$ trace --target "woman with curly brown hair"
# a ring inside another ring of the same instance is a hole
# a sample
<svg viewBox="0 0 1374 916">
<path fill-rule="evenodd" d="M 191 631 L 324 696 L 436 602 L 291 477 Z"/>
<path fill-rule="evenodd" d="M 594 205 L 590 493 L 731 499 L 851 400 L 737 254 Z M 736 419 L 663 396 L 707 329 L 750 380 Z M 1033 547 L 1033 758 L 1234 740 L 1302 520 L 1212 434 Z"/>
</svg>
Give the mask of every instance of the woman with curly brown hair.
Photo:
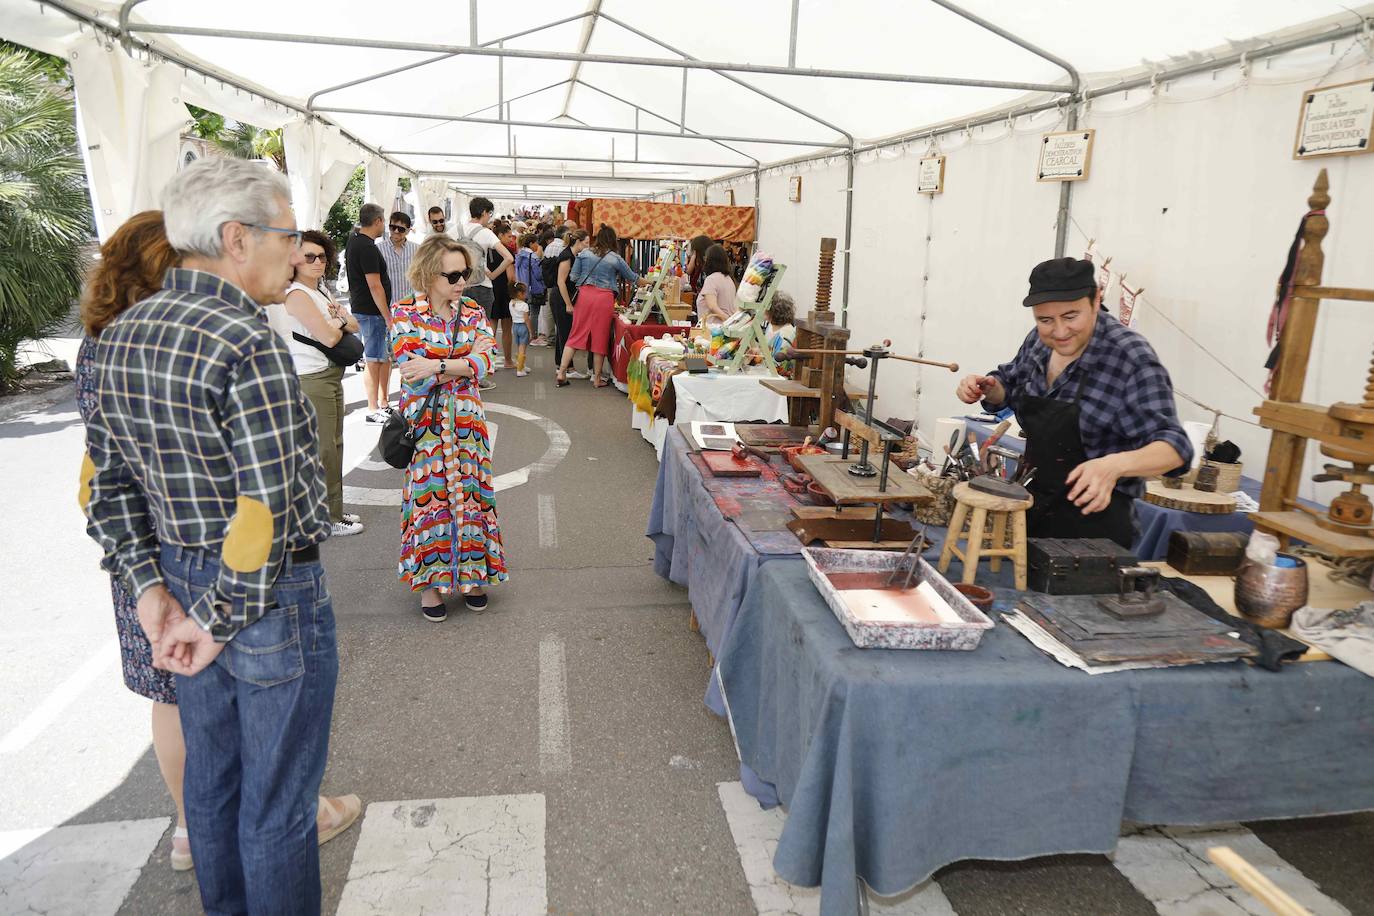
<svg viewBox="0 0 1374 916">
<path fill-rule="evenodd" d="M 101 333 L 127 309 L 162 289 L 165 272 L 179 264 L 180 257 L 168 242 L 161 211 L 144 211 L 130 218 L 101 246 L 101 257 L 90 274 L 79 312 L 86 332 L 74 366 L 78 407 L 84 423 L 88 423 L 98 406 L 94 360 Z M 138 620 L 135 599 L 117 576 L 111 576 L 111 590 L 122 660 L 124 682 L 131 691 L 152 700 L 152 733 L 154 750 L 162 776 L 177 808 L 177 826 L 172 840 L 171 865 L 177 871 L 193 868 L 183 800 L 183 778 L 186 750 L 179 717 L 175 678 L 171 673 L 153 666 L 153 650 Z M 319 842 L 323 842 L 350 826 L 361 810 L 361 802 L 352 795 L 339 798 L 321 797 L 318 816 Z"/>
</svg>

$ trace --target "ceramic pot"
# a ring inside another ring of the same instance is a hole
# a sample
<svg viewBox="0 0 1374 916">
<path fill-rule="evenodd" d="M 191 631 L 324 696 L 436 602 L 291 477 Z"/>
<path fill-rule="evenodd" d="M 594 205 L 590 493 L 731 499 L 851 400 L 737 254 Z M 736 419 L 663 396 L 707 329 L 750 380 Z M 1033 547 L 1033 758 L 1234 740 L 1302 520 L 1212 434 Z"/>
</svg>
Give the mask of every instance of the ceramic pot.
<svg viewBox="0 0 1374 916">
<path fill-rule="evenodd" d="M 977 584 L 953 583 L 952 587 L 963 595 L 979 610 L 985 611 L 992 607 L 994 597 L 993 591 Z"/>
<path fill-rule="evenodd" d="M 1247 558 L 1243 562 L 1236 580 L 1235 591 L 1235 604 L 1240 613 L 1247 619 L 1261 626 L 1278 629 L 1288 627 L 1293 613 L 1307 603 L 1308 591 L 1308 569 L 1304 560 L 1280 552 L 1277 557 L 1295 561 L 1295 566 L 1287 567 L 1258 564 Z"/>
</svg>

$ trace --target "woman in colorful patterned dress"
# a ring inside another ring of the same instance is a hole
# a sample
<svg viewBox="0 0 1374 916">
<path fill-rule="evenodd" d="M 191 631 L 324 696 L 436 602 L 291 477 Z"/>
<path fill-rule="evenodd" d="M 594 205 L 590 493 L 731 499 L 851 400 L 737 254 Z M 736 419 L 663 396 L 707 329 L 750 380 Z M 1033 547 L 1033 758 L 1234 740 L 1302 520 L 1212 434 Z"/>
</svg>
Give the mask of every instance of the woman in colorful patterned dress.
<svg viewBox="0 0 1374 916">
<path fill-rule="evenodd" d="M 412 288 L 421 292 L 393 308 L 392 348 L 402 381 L 402 412 L 408 424 L 424 427 L 407 472 L 403 492 L 399 578 L 420 595 L 421 611 L 428 621 L 446 620 L 443 592 L 461 591 L 467 608 L 481 611 L 489 602 L 484 588 L 508 579 L 494 500 L 490 443 L 478 384 L 493 368 L 494 333 L 480 305 L 463 295 L 464 283 L 471 275 L 465 247 L 447 236 L 431 235 L 417 250 L 408 273 Z"/>
</svg>

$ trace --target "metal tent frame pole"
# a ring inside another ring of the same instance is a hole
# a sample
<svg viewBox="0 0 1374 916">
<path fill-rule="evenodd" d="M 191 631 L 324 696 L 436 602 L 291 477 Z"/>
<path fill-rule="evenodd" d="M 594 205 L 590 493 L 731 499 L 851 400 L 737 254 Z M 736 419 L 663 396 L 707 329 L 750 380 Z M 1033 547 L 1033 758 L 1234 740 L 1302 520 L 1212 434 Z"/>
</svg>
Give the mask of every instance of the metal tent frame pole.
<svg viewBox="0 0 1374 916">
<path fill-rule="evenodd" d="M 455 150 L 396 150 L 383 147 L 386 153 L 395 156 L 440 156 L 458 159 L 512 159 L 555 162 L 571 162 L 612 164 L 611 160 L 601 157 L 554 156 L 526 154 L 474 153 Z M 695 162 L 675 160 L 629 160 L 621 158 L 612 161 L 616 166 L 637 165 L 679 166 L 702 168 L 738 168 L 740 163 Z"/>
<path fill-rule="evenodd" d="M 221 29 L 166 24 L 130 22 L 125 31 L 129 34 L 161 34 L 282 43 L 421 52 L 435 54 L 463 54 L 481 57 L 503 57 L 532 60 L 560 60 L 578 63 L 595 63 L 691 70 L 702 70 L 947 86 L 962 86 L 1027 91 L 1064 92 L 1064 87 L 1054 84 L 1022 81 L 980 80 L 940 76 L 810 68 L 683 59 L 658 58 L 569 52 L 398 41 L 303 34 Z M 601 17 L 612 18 L 602 12 Z"/>
</svg>

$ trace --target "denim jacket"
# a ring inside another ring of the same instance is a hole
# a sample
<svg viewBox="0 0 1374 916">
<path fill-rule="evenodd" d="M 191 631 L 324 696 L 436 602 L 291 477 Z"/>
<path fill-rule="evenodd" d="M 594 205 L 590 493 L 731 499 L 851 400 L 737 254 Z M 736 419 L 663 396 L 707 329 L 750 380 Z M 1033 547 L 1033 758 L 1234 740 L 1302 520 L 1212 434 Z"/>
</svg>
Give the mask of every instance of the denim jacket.
<svg viewBox="0 0 1374 916">
<path fill-rule="evenodd" d="M 569 276 L 573 285 L 587 285 L 612 290 L 617 289 L 617 280 L 622 279 L 634 283 L 639 277 L 617 253 L 609 252 L 602 258 L 589 248 L 578 255 Z"/>
</svg>

